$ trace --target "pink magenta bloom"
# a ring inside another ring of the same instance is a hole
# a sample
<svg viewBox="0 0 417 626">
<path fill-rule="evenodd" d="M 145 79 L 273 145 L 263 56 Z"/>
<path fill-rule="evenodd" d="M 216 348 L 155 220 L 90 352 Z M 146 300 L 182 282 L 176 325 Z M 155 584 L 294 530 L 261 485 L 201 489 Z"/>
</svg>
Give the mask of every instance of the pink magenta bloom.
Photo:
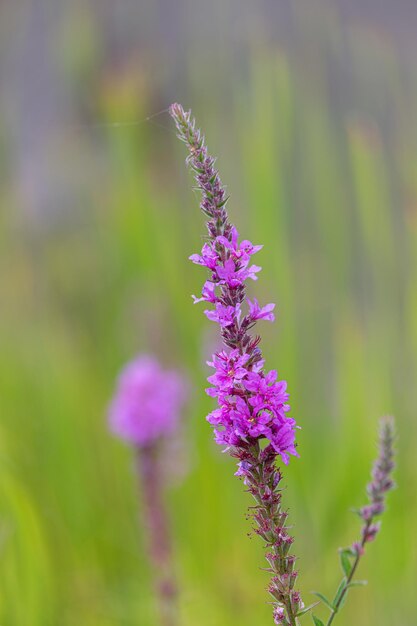
<svg viewBox="0 0 417 626">
<path fill-rule="evenodd" d="M 247 378 L 244 382 L 244 385 L 247 390 L 252 392 L 252 396 L 249 399 L 249 403 L 258 410 L 265 408 L 274 412 L 277 417 L 286 418 L 285 413 L 291 409 L 288 404 L 289 395 L 286 391 L 287 385 L 286 381 L 275 382 L 277 377 L 277 372 L 272 370 L 265 376 L 261 376 L 257 373 L 252 372 L 248 374 Z"/>
<path fill-rule="evenodd" d="M 163 370 L 155 358 L 147 355 L 141 355 L 126 365 L 119 376 L 115 393 L 109 408 L 109 425 L 114 434 L 127 441 L 139 446 L 149 445 L 159 438 L 170 435 L 177 429 L 180 419 L 180 414 L 186 399 L 186 383 L 184 379 L 177 371 Z"/>
<path fill-rule="evenodd" d="M 272 312 L 276 305 L 272 303 L 268 304 L 261 308 L 256 298 L 252 300 L 247 299 L 249 310 L 249 314 L 252 320 L 257 320 L 264 319 L 272 322 L 275 320 L 275 316 Z"/>
<path fill-rule="evenodd" d="M 238 243 L 238 237 L 239 237 L 237 229 L 233 226 L 231 230 L 231 237 L 230 242 L 225 236 L 218 236 L 216 240 L 223 245 L 226 249 L 230 250 L 233 259 L 247 264 L 250 260 L 250 256 L 262 249 L 263 245 L 253 245 L 250 241 L 246 240 L 242 241 L 240 245 Z"/>
<path fill-rule="evenodd" d="M 215 310 L 205 310 L 204 312 L 208 319 L 215 322 L 219 323 L 220 327 L 225 327 L 229 326 L 237 321 L 238 323 L 240 316 L 240 304 L 233 306 L 225 306 L 217 302 L 215 306 Z"/>
<path fill-rule="evenodd" d="M 198 298 L 193 295 L 192 297 L 195 304 L 204 301 L 212 303 L 216 303 L 217 299 L 215 291 L 216 285 L 210 281 L 206 281 L 203 287 L 202 292 L 202 297 Z"/>
<path fill-rule="evenodd" d="M 258 277 L 255 275 L 263 268 L 253 265 L 248 268 L 236 266 L 235 262 L 230 258 L 222 265 L 217 265 L 216 270 L 217 275 L 220 284 L 224 284 L 231 288 L 235 288 L 243 285 L 245 281 L 249 278 L 256 281 Z"/>
<path fill-rule="evenodd" d="M 208 395 L 216 397 L 219 407 L 208 416 L 208 420 L 215 427 L 215 437 L 217 442 L 243 450 L 265 438 L 269 442 L 272 450 L 287 462 L 289 453 L 295 455 L 295 421 L 286 415 L 290 409 L 285 381 L 277 382 L 277 375 L 274 370 L 268 373 L 263 368 L 264 363 L 259 345 L 259 337 L 252 337 L 249 332 L 258 320 L 274 321 L 274 303 L 261 307 L 255 297 L 251 300 L 246 298 L 246 283 L 249 279 L 256 280 L 261 267 L 250 264 L 252 256 L 263 247 L 246 240 L 239 242 L 239 231 L 229 221 L 225 206 L 227 200 L 212 158 L 208 154 L 201 137 L 190 118 L 179 105 L 173 105 L 170 110 L 177 124 L 179 135 L 190 147 L 190 155 L 188 160 L 195 172 L 197 183 L 203 194 L 201 208 L 209 218 L 207 224 L 209 239 L 202 247 L 201 255 L 195 254 L 190 256 L 191 261 L 209 269 L 209 279 L 205 282 L 200 299 L 193 295 L 194 302 L 207 302 L 215 306 L 204 311 L 208 319 L 219 324 L 223 340 L 227 350 L 215 355 L 210 365 L 216 370 L 208 379 L 213 386 L 207 390 Z M 241 308 L 247 300 L 248 313 L 242 319 Z"/>
<path fill-rule="evenodd" d="M 217 354 L 213 355 L 213 361 L 207 363 L 216 370 L 214 374 L 208 378 L 208 381 L 215 386 L 215 389 L 211 388 L 207 390 L 208 395 L 212 396 L 216 396 L 220 393 L 229 393 L 237 386 L 248 373 L 245 366 L 250 357 L 246 354 L 240 355 L 239 350 L 234 350 L 229 353 L 223 351 Z"/>
<path fill-rule="evenodd" d="M 213 270 L 216 268 L 219 260 L 218 255 L 210 244 L 204 243 L 201 256 L 197 254 L 192 254 L 189 258 L 193 263 L 201 265 Z"/>
</svg>

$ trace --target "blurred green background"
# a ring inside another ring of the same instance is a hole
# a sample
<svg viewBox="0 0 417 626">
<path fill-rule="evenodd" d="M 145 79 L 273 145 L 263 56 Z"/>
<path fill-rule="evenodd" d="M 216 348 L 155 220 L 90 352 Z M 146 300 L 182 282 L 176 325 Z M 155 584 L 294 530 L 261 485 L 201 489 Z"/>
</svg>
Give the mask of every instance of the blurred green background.
<svg viewBox="0 0 417 626">
<path fill-rule="evenodd" d="M 302 427 L 299 435 L 300 455 L 285 472 L 286 498 L 294 524 L 304 600 L 315 589 L 332 594 L 340 576 L 336 549 L 356 539 L 360 524 L 348 509 L 361 505 L 375 448 L 377 420 L 384 413 L 396 414 L 399 432 L 398 489 L 392 493 L 379 540 L 371 546 L 358 575 L 370 579 L 369 587 L 354 589 L 337 624 L 415 626 L 417 619 L 416 473 L 415 469 L 417 382 L 417 75 L 415 67 L 417 8 L 413 2 L 278 1 L 162 0 L 144 3 L 125 0 L 25 0 L 0 4 L 0 299 L 0 623 L 5 626 L 153 626 L 156 622 L 139 518 L 138 489 L 131 450 L 108 434 L 105 414 L 119 368 L 138 351 L 155 351 L 166 364 L 187 368 L 193 387 L 180 456 L 168 460 L 179 474 L 168 492 L 181 594 L 181 625 L 218 626 L 271 624 L 261 541 L 246 538 L 249 527 L 244 515 L 249 498 L 234 475 L 234 462 L 216 447 L 204 418 L 213 402 L 205 396 L 206 358 L 215 343 L 214 330 L 189 295 L 200 290 L 205 274 L 186 260 L 200 247 L 204 226 L 184 163 L 185 154 L 167 114 L 154 115 L 176 100 L 193 109 L 231 195 L 229 211 L 243 236 L 265 246 L 256 261 L 265 268 L 251 292 L 261 300 L 278 302 L 277 324 L 262 326 L 267 364 L 290 382 L 292 413 Z"/>
</svg>

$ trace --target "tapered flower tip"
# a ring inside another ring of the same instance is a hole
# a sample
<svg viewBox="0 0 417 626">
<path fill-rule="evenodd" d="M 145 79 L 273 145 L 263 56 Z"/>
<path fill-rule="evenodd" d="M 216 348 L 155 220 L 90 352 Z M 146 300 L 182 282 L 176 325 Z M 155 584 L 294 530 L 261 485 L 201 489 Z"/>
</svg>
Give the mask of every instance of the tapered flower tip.
<svg viewBox="0 0 417 626">
<path fill-rule="evenodd" d="M 169 106 L 168 110 L 170 115 L 174 118 L 179 117 L 183 117 L 185 112 L 181 104 L 177 103 L 173 103 Z"/>
<path fill-rule="evenodd" d="M 109 426 L 113 433 L 125 440 L 139 446 L 147 445 L 162 437 L 172 435 L 179 425 L 181 412 L 187 397 L 187 384 L 184 378 L 179 372 L 172 370 L 164 370 L 153 356 L 141 355 L 125 366 L 118 378 L 115 393 L 108 412 Z"/>
<path fill-rule="evenodd" d="M 395 418 L 391 415 L 384 415 L 380 420 L 379 426 L 380 428 L 380 437 L 383 439 L 389 438 L 390 439 L 395 439 Z"/>
</svg>

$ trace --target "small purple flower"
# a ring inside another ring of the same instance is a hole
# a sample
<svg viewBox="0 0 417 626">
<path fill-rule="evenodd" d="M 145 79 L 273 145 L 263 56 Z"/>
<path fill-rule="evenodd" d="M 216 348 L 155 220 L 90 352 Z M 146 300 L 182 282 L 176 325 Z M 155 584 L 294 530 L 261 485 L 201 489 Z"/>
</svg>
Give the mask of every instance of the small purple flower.
<svg viewBox="0 0 417 626">
<path fill-rule="evenodd" d="M 210 269 L 214 271 L 219 261 L 218 253 L 214 250 L 212 245 L 205 243 L 203 246 L 201 256 L 197 254 L 194 254 L 189 257 L 189 260 L 196 264 L 205 266 Z"/>
<path fill-rule="evenodd" d="M 225 351 L 213 355 L 213 360 L 207 364 L 216 370 L 214 374 L 208 377 L 208 381 L 216 388 L 207 390 L 208 395 L 213 396 L 219 395 L 219 392 L 230 393 L 238 383 L 239 385 L 243 379 L 248 373 L 246 365 L 250 357 L 246 353 L 241 355 L 238 350 L 234 350 L 229 353 Z"/>
<path fill-rule="evenodd" d="M 247 269 L 241 271 L 243 271 L 245 276 L 245 280 L 249 278 L 255 281 L 257 281 L 259 276 L 255 275 L 262 270 L 262 267 L 256 265 L 252 265 Z"/>
<path fill-rule="evenodd" d="M 224 284 L 231 288 L 235 288 L 243 285 L 245 281 L 249 278 L 256 281 L 258 277 L 256 275 L 262 268 L 255 265 L 250 266 L 247 270 L 245 267 L 237 267 L 232 258 L 225 261 L 224 265 L 217 265 L 216 270 L 217 275 L 220 284 Z"/>
<path fill-rule="evenodd" d="M 355 542 L 353 543 L 351 548 L 354 555 L 354 556 L 359 557 L 363 556 L 364 554 L 364 549 L 361 543 L 362 542 Z"/>
<path fill-rule="evenodd" d="M 180 420 L 180 412 L 184 404 L 186 395 L 186 383 L 182 376 L 175 371 L 163 370 L 154 358 L 143 354 L 125 366 L 119 377 L 115 394 L 109 408 L 109 424 L 112 431 L 121 438 L 139 446 L 145 446 L 153 442 L 157 439 L 172 434 L 177 427 Z"/>
<path fill-rule="evenodd" d="M 374 516 L 382 514 L 385 510 L 385 506 L 383 502 L 375 502 L 365 506 L 360 509 L 359 513 L 363 520 L 367 521 L 371 520 Z"/>
<path fill-rule="evenodd" d="M 220 243 L 228 250 L 229 250 L 232 256 L 235 261 L 240 261 L 245 264 L 249 263 L 250 256 L 262 249 L 263 245 L 253 245 L 249 240 L 245 240 L 238 244 L 238 238 L 239 236 L 236 227 L 232 227 L 231 232 L 230 240 L 223 236 L 217 236 L 216 241 Z"/>
<path fill-rule="evenodd" d="M 362 538 L 364 543 L 374 541 L 376 536 L 379 531 L 381 526 L 381 522 L 379 521 L 380 522 L 373 523 L 366 526 L 362 529 Z"/>
<path fill-rule="evenodd" d="M 252 406 L 257 407 L 258 411 L 261 407 L 272 409 L 277 416 L 286 419 L 285 415 L 290 409 L 288 403 L 289 395 L 286 391 L 287 385 L 286 381 L 280 381 L 276 382 L 277 374 L 276 370 L 272 370 L 264 376 L 259 373 L 250 372 L 244 382 L 244 385 L 246 389 L 254 394 L 249 398 L 249 402 Z"/>
<path fill-rule="evenodd" d="M 238 468 L 236 472 L 235 473 L 236 476 L 240 476 L 247 477 L 248 473 L 250 473 L 251 467 L 250 463 L 246 461 L 240 461 L 238 464 Z"/>
<path fill-rule="evenodd" d="M 290 623 L 288 622 L 285 614 L 285 610 L 281 607 L 280 606 L 276 606 L 273 613 L 274 623 L 278 625 L 286 625 Z"/>
<path fill-rule="evenodd" d="M 272 322 L 275 320 L 275 316 L 272 312 L 276 305 L 272 303 L 268 304 L 261 308 L 258 303 L 257 299 L 254 297 L 253 301 L 247 300 L 249 308 L 249 314 L 252 320 L 257 320 L 264 319 Z"/>
<path fill-rule="evenodd" d="M 198 298 L 193 295 L 194 304 L 204 301 L 212 303 L 216 303 L 217 299 L 215 291 L 216 287 L 215 283 L 210 281 L 206 281 L 203 287 L 202 292 L 202 297 Z"/>
<path fill-rule="evenodd" d="M 260 439 L 265 438 L 271 440 L 272 438 L 272 418 L 270 413 L 266 411 L 257 411 L 252 409 L 241 397 L 237 397 L 236 400 L 235 408 L 231 413 L 234 424 L 234 431 L 243 439 L 253 438 Z"/>
<path fill-rule="evenodd" d="M 228 378 L 222 383 L 223 389 L 230 391 L 228 398 L 225 392 L 217 392 L 221 399 L 221 406 L 208 415 L 208 420 L 216 429 L 216 441 L 229 446 L 242 446 L 246 442 L 253 439 L 268 439 L 276 454 L 280 455 L 284 463 L 288 464 L 290 454 L 298 457 L 295 445 L 295 420 L 288 418 L 282 419 L 276 417 L 275 413 L 270 410 L 252 408 L 240 395 L 231 396 L 236 381 Z M 210 378 L 217 379 L 217 374 Z"/>
<path fill-rule="evenodd" d="M 234 306 L 225 306 L 218 302 L 217 302 L 215 306 L 215 310 L 205 310 L 204 312 L 208 319 L 212 321 L 217 322 L 222 327 L 226 327 L 231 325 L 239 321 L 240 315 L 240 305 L 239 303 Z"/>
<path fill-rule="evenodd" d="M 271 444 L 276 453 L 280 455 L 284 463 L 288 465 L 291 455 L 298 457 L 299 455 L 295 446 L 295 420 L 288 418 L 282 423 L 278 424 L 274 423 L 273 432 L 271 440 Z"/>
</svg>

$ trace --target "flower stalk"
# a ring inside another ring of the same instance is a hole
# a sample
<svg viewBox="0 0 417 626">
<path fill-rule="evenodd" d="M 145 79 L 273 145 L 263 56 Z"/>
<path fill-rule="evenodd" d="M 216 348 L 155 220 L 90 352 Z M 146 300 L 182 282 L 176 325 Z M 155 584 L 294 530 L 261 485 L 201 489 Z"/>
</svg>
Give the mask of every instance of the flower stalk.
<svg viewBox="0 0 417 626">
<path fill-rule="evenodd" d="M 387 492 L 393 489 L 395 484 L 392 478 L 392 473 L 395 466 L 394 461 L 394 443 L 395 437 L 394 418 L 386 417 L 380 421 L 379 444 L 379 453 L 372 470 L 372 481 L 368 484 L 367 489 L 369 504 L 361 508 L 358 513 L 363 522 L 360 540 L 356 542 L 349 548 L 340 550 L 341 565 L 345 576 L 340 583 L 333 602 L 329 602 L 323 595 L 317 594 L 331 610 L 326 626 L 331 626 L 336 616 L 342 607 L 350 587 L 360 584 L 366 584 L 365 581 L 354 581 L 354 577 L 361 559 L 365 552 L 366 545 L 374 540 L 382 524 L 375 519 L 384 512 L 386 507 L 385 501 Z M 320 621 L 316 618 L 316 624 L 320 625 Z"/>
<path fill-rule="evenodd" d="M 164 503 L 162 469 L 158 446 L 154 443 L 141 448 L 137 448 L 137 465 L 142 487 L 143 513 L 143 522 L 147 531 L 148 539 L 147 543 L 149 559 L 153 572 L 153 580 L 161 626 L 174 626 L 178 623 L 177 616 L 177 605 L 178 591 L 174 576 L 171 538 L 169 530 L 169 522 Z"/>
<path fill-rule="evenodd" d="M 201 297 L 193 296 L 194 301 L 213 306 L 204 311 L 208 319 L 219 324 L 225 349 L 215 354 L 209 364 L 215 371 L 208 379 L 212 386 L 207 391 L 208 395 L 217 399 L 218 407 L 206 417 L 214 427 L 216 442 L 226 448 L 232 456 L 238 459 L 238 474 L 257 503 L 250 509 L 255 531 L 265 542 L 267 552 L 266 556 L 272 576 L 268 589 L 273 599 L 273 615 L 275 623 L 290 626 L 297 626 L 297 616 L 304 608 L 299 592 L 294 589 L 298 572 L 294 567 L 296 558 L 289 553 L 293 540 L 286 522 L 288 514 L 281 507 L 281 473 L 275 465 L 279 456 L 286 465 L 290 455 L 298 456 L 295 445 L 295 420 L 287 416 L 289 409 L 286 382 L 277 380 L 277 371 L 265 372 L 259 337 L 250 332 L 259 320 L 274 321 L 273 303 L 261 307 L 256 299 L 246 299 L 246 281 L 256 279 L 261 267 L 251 264 L 251 257 L 263 247 L 246 240 L 240 242 L 237 230 L 229 220 L 226 205 L 228 199 L 215 165 L 215 159 L 208 154 L 204 139 L 189 111 L 185 111 L 180 104 L 172 104 L 169 111 L 175 122 L 179 138 L 186 144 L 188 151 L 187 163 L 194 173 L 196 182 L 201 194 L 200 208 L 207 218 L 208 236 L 200 254 L 192 254 L 190 261 L 207 268 L 209 276 L 203 287 Z"/>
</svg>

